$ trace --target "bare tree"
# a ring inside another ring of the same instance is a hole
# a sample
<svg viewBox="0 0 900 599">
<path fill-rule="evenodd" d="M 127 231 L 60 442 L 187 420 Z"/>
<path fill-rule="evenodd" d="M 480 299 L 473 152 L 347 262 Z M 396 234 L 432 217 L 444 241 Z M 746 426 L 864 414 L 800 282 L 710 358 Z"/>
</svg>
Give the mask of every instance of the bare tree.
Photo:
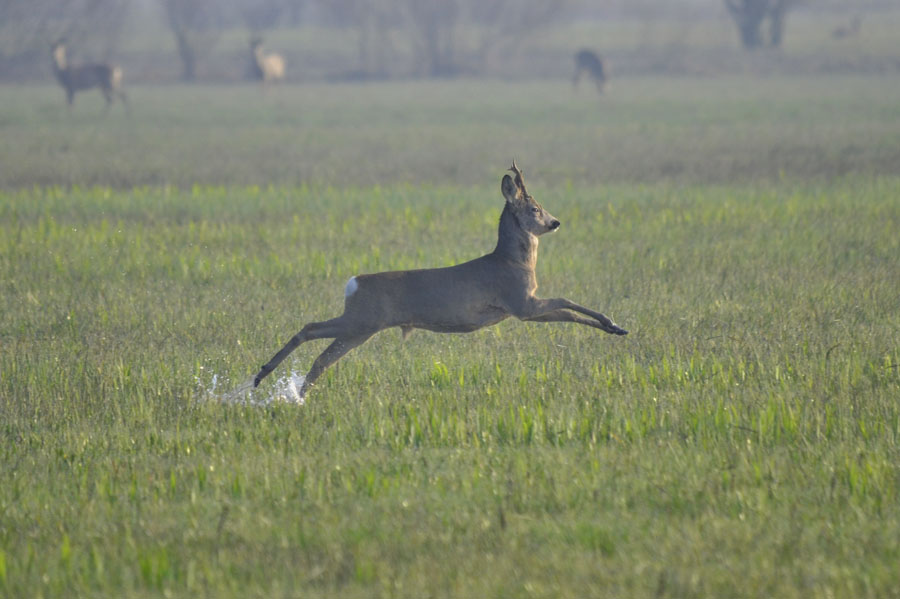
<svg viewBox="0 0 900 599">
<path fill-rule="evenodd" d="M 787 13 L 803 0 L 723 0 L 737 27 L 743 47 L 750 50 L 767 45 L 771 47 L 780 47 L 783 40 L 784 25 Z M 764 25 L 767 21 L 769 25 L 768 38 L 764 35 Z"/>
<path fill-rule="evenodd" d="M 182 64 L 182 80 L 187 81 L 195 81 L 197 63 L 212 50 L 218 40 L 219 27 L 223 21 L 217 0 L 160 0 L 164 9 L 167 22 L 174 36 L 179 57 Z"/>
<path fill-rule="evenodd" d="M 357 35 L 357 68 L 352 72 L 354 76 L 363 78 L 387 76 L 392 69 L 390 62 L 392 52 L 391 31 L 397 27 L 399 20 L 399 11 L 396 0 L 381 1 L 377 0 L 321 0 L 321 8 L 339 26 L 355 30 Z"/>
<path fill-rule="evenodd" d="M 783 39 L 785 18 L 788 12 L 803 0 L 773 0 L 772 6 L 770 10 L 769 46 L 774 47 L 780 47 L 782 43 Z"/>
<path fill-rule="evenodd" d="M 769 6 L 769 0 L 725 0 L 726 5 L 738 28 L 742 45 L 749 50 L 762 46 L 762 24 L 768 12 Z"/>
<path fill-rule="evenodd" d="M 428 76 L 444 76 L 466 71 L 478 71 L 484 67 L 491 52 L 508 42 L 520 42 L 551 22 L 564 8 L 567 0 L 405 0 L 404 13 L 407 29 L 419 56 L 418 73 Z M 459 34 L 463 29 L 468 35 L 464 41 Z"/>
<path fill-rule="evenodd" d="M 417 70 L 420 74 L 432 77 L 453 75 L 460 69 L 455 59 L 455 29 L 459 21 L 461 0 L 407 0 L 404 7 L 404 13 L 410 26 L 409 31 L 416 49 L 418 60 Z"/>
<path fill-rule="evenodd" d="M 492 54 L 506 45 L 520 41 L 552 23 L 566 8 L 570 4 L 570 0 L 466 0 L 465 21 L 471 25 L 479 25 L 475 30 L 480 33 L 474 56 L 476 69 L 486 68 Z"/>
<path fill-rule="evenodd" d="M 320 0 L 320 8 L 339 25 L 356 29 L 358 33 L 359 72 L 365 76 L 379 76 L 402 70 L 426 77 L 449 76 L 463 72 L 477 72 L 483 69 L 491 54 L 505 44 L 521 41 L 552 20 L 570 0 Z M 392 41 L 398 37 L 398 46 L 412 48 L 412 63 L 397 65 Z"/>
<path fill-rule="evenodd" d="M 242 18 L 246 26 L 253 31 L 261 31 L 274 28 L 281 22 L 290 16 L 290 10 L 300 10 L 300 3 L 289 4 L 286 0 L 244 0 L 239 9 Z"/>
</svg>

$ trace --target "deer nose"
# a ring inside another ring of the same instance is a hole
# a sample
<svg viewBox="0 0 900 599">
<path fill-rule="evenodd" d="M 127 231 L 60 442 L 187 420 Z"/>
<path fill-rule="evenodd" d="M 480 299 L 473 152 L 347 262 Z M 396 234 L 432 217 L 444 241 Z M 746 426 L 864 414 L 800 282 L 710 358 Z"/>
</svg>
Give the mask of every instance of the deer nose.
<svg viewBox="0 0 900 599">
<path fill-rule="evenodd" d="M 560 225 L 560 221 L 556 220 L 553 220 L 549 225 L 549 229 L 552 231 L 557 229 Z"/>
</svg>

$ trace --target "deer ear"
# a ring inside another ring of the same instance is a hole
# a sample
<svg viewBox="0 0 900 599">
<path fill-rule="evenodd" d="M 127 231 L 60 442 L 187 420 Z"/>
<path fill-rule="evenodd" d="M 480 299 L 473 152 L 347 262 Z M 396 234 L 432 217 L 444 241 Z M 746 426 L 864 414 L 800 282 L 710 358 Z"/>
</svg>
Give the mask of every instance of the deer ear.
<svg viewBox="0 0 900 599">
<path fill-rule="evenodd" d="M 522 200 L 521 192 L 509 175 L 504 175 L 501 185 L 501 190 L 503 195 L 508 202 L 516 202 Z"/>
</svg>

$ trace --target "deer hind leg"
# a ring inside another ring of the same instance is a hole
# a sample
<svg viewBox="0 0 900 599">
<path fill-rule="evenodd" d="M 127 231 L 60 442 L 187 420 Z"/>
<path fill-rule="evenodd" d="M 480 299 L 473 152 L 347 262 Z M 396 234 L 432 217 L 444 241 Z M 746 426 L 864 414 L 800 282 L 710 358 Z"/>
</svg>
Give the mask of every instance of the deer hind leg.
<svg viewBox="0 0 900 599">
<path fill-rule="evenodd" d="M 318 339 L 339 337 L 343 334 L 346 327 L 342 316 L 331 320 L 306 324 L 297 334 L 262 367 L 254 379 L 254 387 L 258 386 L 262 380 L 269 374 L 291 353 L 300 345 L 307 341 Z"/>
<path fill-rule="evenodd" d="M 106 102 L 106 109 L 108 110 L 113 102 L 113 93 L 111 88 L 107 87 L 102 87 L 101 90 L 103 95 Z"/>
<path fill-rule="evenodd" d="M 369 339 L 372 335 L 372 332 L 354 337 L 340 337 L 335 339 L 318 357 L 313 364 L 305 379 L 300 392 L 300 396 L 304 397 L 309 387 L 312 386 L 322 373 L 352 349 L 360 345 Z"/>
<path fill-rule="evenodd" d="M 126 116 L 130 116 L 131 112 L 130 105 L 127 96 L 124 91 L 119 91 L 119 93 L 124 109 Z"/>
<path fill-rule="evenodd" d="M 112 91 L 113 97 L 118 97 L 121 102 L 122 103 L 126 113 L 130 113 L 129 108 L 128 98 L 126 94 L 122 89 L 118 87 L 114 87 Z"/>
</svg>

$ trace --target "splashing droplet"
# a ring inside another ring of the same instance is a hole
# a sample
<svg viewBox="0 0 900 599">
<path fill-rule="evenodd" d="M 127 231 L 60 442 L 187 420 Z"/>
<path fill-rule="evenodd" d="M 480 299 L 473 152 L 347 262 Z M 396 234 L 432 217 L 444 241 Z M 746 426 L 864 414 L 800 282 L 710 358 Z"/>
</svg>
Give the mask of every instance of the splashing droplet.
<svg viewBox="0 0 900 599">
<path fill-rule="evenodd" d="M 200 378 L 196 379 L 199 391 L 198 395 L 203 399 L 228 404 L 256 406 L 267 406 L 277 402 L 282 402 L 300 405 L 305 404 L 305 397 L 302 392 L 305 376 L 293 370 L 290 373 L 276 380 L 274 386 L 269 388 L 268 393 L 254 388 L 254 382 L 255 376 L 251 376 L 238 384 L 229 391 L 223 392 L 219 391 L 220 384 L 227 389 L 230 381 L 220 381 L 220 377 L 216 373 L 212 374 L 208 385 L 204 385 Z"/>
</svg>

